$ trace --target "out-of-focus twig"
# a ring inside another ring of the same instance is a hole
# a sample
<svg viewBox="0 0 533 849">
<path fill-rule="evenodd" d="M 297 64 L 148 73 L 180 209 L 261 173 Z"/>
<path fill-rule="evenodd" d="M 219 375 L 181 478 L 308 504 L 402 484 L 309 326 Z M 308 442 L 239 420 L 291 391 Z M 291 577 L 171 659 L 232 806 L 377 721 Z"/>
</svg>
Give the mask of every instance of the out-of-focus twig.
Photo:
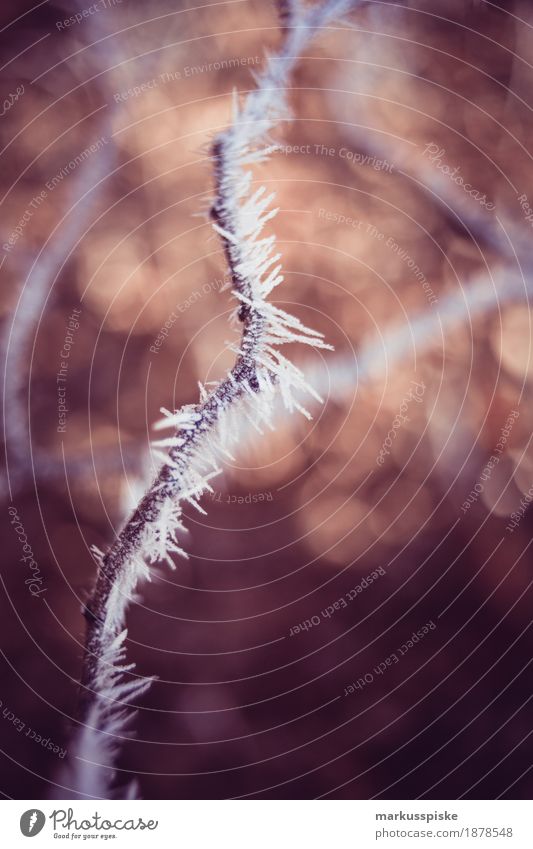
<svg viewBox="0 0 533 849">
<path fill-rule="evenodd" d="M 456 185 L 452 178 L 434 165 L 425 155 L 425 148 L 414 145 L 412 141 L 406 144 L 391 131 L 374 125 L 371 107 L 373 99 L 379 100 L 379 91 L 360 97 L 357 113 L 357 120 L 350 124 L 346 134 L 362 153 L 386 160 L 395 166 L 396 171 L 400 176 L 409 181 L 409 185 L 432 201 L 455 229 L 459 225 L 482 247 L 489 247 L 508 262 L 516 261 L 531 269 L 528 233 L 506 209 L 489 210 L 471 198 L 468 193 Z M 331 98 L 334 109 L 336 98 Z"/>
<path fill-rule="evenodd" d="M 34 476 L 59 477 L 64 473 L 63 456 L 52 457 L 50 452 L 33 446 L 30 430 L 29 388 L 31 379 L 27 367 L 35 334 L 56 281 L 83 238 L 92 220 L 95 206 L 116 170 L 118 163 L 117 147 L 114 141 L 114 126 L 122 106 L 115 100 L 105 70 L 109 63 L 109 37 L 113 35 L 108 23 L 109 14 L 84 16 L 87 45 L 76 52 L 83 52 L 88 64 L 102 68 L 93 83 L 104 103 L 95 134 L 106 140 L 97 153 L 77 168 L 64 208 L 64 213 L 46 242 L 31 262 L 29 270 L 22 270 L 29 260 L 26 255 L 8 260 L 16 263 L 16 270 L 24 280 L 9 326 L 4 330 L 1 361 L 3 365 L 3 418 L 6 472 L 0 481 L 0 498 L 4 491 L 12 498 L 17 490 Z M 74 474 L 83 475 L 93 472 L 92 458 L 78 453 L 69 465 Z M 119 36 L 112 43 L 112 59 L 119 72 L 128 59 Z M 74 9 L 82 12 L 86 5 L 82 0 L 75 0 Z M 148 68 L 151 61 L 150 57 L 141 57 L 141 66 Z"/>
</svg>

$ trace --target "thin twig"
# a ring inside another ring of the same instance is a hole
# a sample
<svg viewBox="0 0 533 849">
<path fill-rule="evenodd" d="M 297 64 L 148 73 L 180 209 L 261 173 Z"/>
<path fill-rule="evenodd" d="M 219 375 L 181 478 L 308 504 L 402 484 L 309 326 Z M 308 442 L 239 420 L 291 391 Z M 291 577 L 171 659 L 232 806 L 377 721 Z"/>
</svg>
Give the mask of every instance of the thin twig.
<svg viewBox="0 0 533 849">
<path fill-rule="evenodd" d="M 263 186 L 253 193 L 250 166 L 265 161 L 274 146 L 268 146 L 267 135 L 288 113 L 285 98 L 289 77 L 302 51 L 319 29 L 343 15 L 356 4 L 353 0 L 333 0 L 308 9 L 291 2 L 291 15 L 285 26 L 283 47 L 277 56 L 269 57 L 253 91 L 241 107 L 235 100 L 233 124 L 214 141 L 215 197 L 211 210 L 215 229 L 221 236 L 230 272 L 232 291 L 239 303 L 235 316 L 242 322 L 242 337 L 235 351 L 237 360 L 225 379 L 209 390 L 200 386 L 200 401 L 173 414 L 167 413 L 164 425 L 176 427 L 176 435 L 158 444 L 170 449 L 155 480 L 105 555 L 95 549 L 98 566 L 96 585 L 86 610 L 87 632 L 82 678 L 81 731 L 76 744 L 79 762 L 91 769 L 90 795 L 109 796 L 118 735 L 122 733 L 128 715 L 123 705 L 142 694 L 151 681 L 137 677 L 123 680 L 133 665 L 124 665 L 125 617 L 132 595 L 141 581 L 149 578 L 149 564 L 165 559 L 173 568 L 173 554 L 185 555 L 176 536 L 182 528 L 182 507 L 186 502 L 203 512 L 198 499 L 210 488 L 209 480 L 220 471 L 220 462 L 238 436 L 238 422 L 245 417 L 258 430 L 270 425 L 274 396 L 279 391 L 287 409 L 307 413 L 294 395 L 304 390 L 317 397 L 304 380 L 303 373 L 278 351 L 282 344 L 297 342 L 327 349 L 320 335 L 266 300 L 270 293 L 282 280 L 273 236 L 261 237 L 264 226 L 276 213 Z M 86 774 L 75 785 L 87 789 Z"/>
</svg>

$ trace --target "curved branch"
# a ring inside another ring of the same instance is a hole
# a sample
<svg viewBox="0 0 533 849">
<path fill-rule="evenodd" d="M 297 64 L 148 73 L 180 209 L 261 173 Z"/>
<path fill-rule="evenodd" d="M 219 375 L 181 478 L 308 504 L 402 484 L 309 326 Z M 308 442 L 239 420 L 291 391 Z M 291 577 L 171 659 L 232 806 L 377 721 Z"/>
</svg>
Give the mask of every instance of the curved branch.
<svg viewBox="0 0 533 849">
<path fill-rule="evenodd" d="M 82 678 L 81 720 L 84 725 L 77 740 L 77 757 L 92 771 L 89 783 L 84 773 L 77 786 L 91 786 L 91 795 L 108 796 L 116 747 L 115 735 L 121 733 L 128 716 L 123 704 L 143 693 L 151 681 L 137 677 L 124 681 L 124 674 L 132 671 L 134 665 L 124 665 L 125 617 L 131 597 L 142 580 L 149 578 L 149 564 L 164 559 L 173 567 L 172 554 L 186 556 L 178 544 L 177 533 L 182 527 L 182 505 L 188 502 L 204 513 L 198 502 L 202 494 L 210 489 L 209 479 L 220 471 L 219 459 L 231 455 L 228 448 L 237 439 L 239 418 L 246 417 L 260 432 L 263 425 L 269 426 L 274 394 L 280 392 L 286 408 L 309 415 L 294 396 L 303 389 L 318 397 L 305 382 L 302 372 L 279 352 L 282 344 L 297 342 L 328 349 L 320 334 L 305 327 L 299 320 L 269 303 L 266 297 L 282 280 L 274 236 L 261 237 L 264 226 L 276 213 L 263 186 L 253 193 L 250 166 L 264 160 L 275 147 L 266 145 L 266 136 L 288 112 L 285 101 L 287 82 L 300 55 L 317 31 L 355 6 L 354 0 L 334 0 L 309 9 L 290 3 L 290 15 L 285 17 L 284 42 L 279 55 L 267 59 L 265 68 L 257 81 L 257 88 L 248 96 L 242 108 L 235 102 L 233 124 L 214 141 L 215 195 L 211 213 L 215 230 L 220 234 L 230 271 L 232 291 L 239 303 L 235 315 L 242 323 L 242 336 L 236 351 L 236 362 L 226 377 L 209 391 L 200 386 L 200 402 L 167 414 L 163 426 L 175 426 L 175 435 L 158 443 L 160 447 L 169 449 L 159 473 L 106 554 L 94 550 L 99 567 L 95 589 L 85 611 L 88 624 Z"/>
</svg>

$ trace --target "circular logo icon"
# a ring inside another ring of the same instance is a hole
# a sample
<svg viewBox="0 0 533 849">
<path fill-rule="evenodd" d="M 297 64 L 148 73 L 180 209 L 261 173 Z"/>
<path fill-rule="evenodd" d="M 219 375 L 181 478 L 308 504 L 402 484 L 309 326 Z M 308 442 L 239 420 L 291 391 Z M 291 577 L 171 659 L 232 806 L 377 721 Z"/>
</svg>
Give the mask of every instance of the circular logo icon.
<svg viewBox="0 0 533 849">
<path fill-rule="evenodd" d="M 23 835 L 28 837 L 32 837 L 36 835 L 41 831 L 45 824 L 46 819 L 45 815 L 41 810 L 35 809 L 30 809 L 23 813 L 20 819 L 20 829 Z"/>
</svg>

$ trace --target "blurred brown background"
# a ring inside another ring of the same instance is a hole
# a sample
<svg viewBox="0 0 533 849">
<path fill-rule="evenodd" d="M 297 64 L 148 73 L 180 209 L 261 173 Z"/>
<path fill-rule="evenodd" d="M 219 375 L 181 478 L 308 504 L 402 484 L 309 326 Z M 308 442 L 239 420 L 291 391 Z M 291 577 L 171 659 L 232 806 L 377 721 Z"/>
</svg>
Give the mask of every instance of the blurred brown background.
<svg viewBox="0 0 533 849">
<path fill-rule="evenodd" d="M 530 152 L 533 38 L 529 3 L 361 3 L 346 26 L 322 34 L 300 64 L 290 98 L 295 118 L 275 135 L 282 148 L 255 176 L 276 192 L 280 211 L 272 226 L 284 255 L 285 282 L 276 297 L 335 346 L 335 353 L 290 352 L 320 388 L 326 403 L 310 407 L 314 420 L 279 415 L 275 433 L 243 439 L 242 450 L 205 502 L 209 515 L 189 514 L 188 559 L 158 571 L 130 612 L 128 654 L 142 674 L 159 676 L 138 710 L 135 739 L 126 744 L 119 762 L 125 778 L 135 775 L 145 798 L 259 797 L 522 798 L 531 794 L 531 515 L 525 509 L 513 531 L 505 529 L 533 484 L 531 314 L 528 304 L 528 199 L 533 199 Z M 152 427 L 160 410 L 196 401 L 198 382 L 220 378 L 232 360 L 224 259 L 206 215 L 212 188 L 209 142 L 231 119 L 231 91 L 247 92 L 267 50 L 275 50 L 281 36 L 273 5 L 243 0 L 211 5 L 101 0 L 96 9 L 82 3 L 2 4 L 2 279 L 5 459 L 2 591 L 1 792 L 9 798 L 47 797 L 62 761 L 43 741 L 69 750 L 84 632 L 80 608 L 95 575 L 89 545 L 106 546 L 150 476 Z M 33 597 L 9 506 L 16 510 L 39 570 L 41 593 Z M 82 310 L 72 336 L 64 382 L 57 383 L 72 310 Z M 329 616 L 323 612 L 379 568 L 378 578 Z M 430 621 L 436 626 L 400 655 L 398 649 Z M 511 411 L 518 411 L 500 452 L 496 448 Z M 60 421 L 58 386 L 66 389 L 66 417 Z M 456 168 L 472 189 L 469 195 L 449 174 Z M 388 345 L 396 328 L 404 328 L 404 346 Z M 294 626 L 317 617 L 320 623 L 289 636 Z M 482 481 L 485 464 L 495 453 L 499 460 Z M 345 696 L 347 686 L 362 679 L 366 684 Z M 389 453 L 376 462 L 391 430 Z"/>
</svg>

